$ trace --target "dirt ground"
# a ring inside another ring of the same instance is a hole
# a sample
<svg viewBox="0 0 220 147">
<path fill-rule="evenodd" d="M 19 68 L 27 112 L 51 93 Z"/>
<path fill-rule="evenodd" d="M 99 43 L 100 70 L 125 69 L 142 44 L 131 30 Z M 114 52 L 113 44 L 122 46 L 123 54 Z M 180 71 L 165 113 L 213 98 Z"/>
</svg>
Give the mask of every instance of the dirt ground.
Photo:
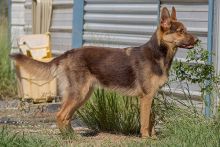
<svg viewBox="0 0 220 147">
<path fill-rule="evenodd" d="M 18 100 L 14 100 L 10 101 L 0 101 L 0 127 L 5 125 L 15 132 L 23 132 L 28 133 L 40 135 L 39 134 L 52 136 L 56 138 L 56 137 L 60 138 L 60 133 L 56 125 L 55 120 L 55 114 L 59 108 L 60 104 L 56 103 L 42 104 L 32 104 L 25 102 L 25 103 Z M 138 136 L 127 136 L 119 134 L 114 134 L 99 132 L 99 133 L 89 129 L 78 119 L 73 119 L 72 124 L 73 128 L 77 135 L 81 139 L 73 140 L 66 143 L 71 146 L 75 146 L 76 144 L 80 146 L 86 146 L 95 145 L 99 146 L 104 143 L 109 145 L 106 146 L 111 146 L 112 143 L 115 144 L 128 141 L 141 141 Z M 94 142 L 95 139 L 95 144 Z"/>
</svg>

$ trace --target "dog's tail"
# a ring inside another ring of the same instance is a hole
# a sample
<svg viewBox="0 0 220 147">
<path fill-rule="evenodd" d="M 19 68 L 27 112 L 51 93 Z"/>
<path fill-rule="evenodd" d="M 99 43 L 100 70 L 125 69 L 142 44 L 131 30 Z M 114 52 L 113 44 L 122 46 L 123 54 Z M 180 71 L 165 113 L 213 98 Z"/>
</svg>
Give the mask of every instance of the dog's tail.
<svg viewBox="0 0 220 147">
<path fill-rule="evenodd" d="M 34 79 L 48 79 L 52 78 L 56 76 L 56 72 L 57 66 L 56 64 L 53 64 L 53 60 L 49 62 L 41 62 L 33 59 L 22 54 L 18 54 L 13 54 L 9 55 L 11 59 L 15 61 L 17 66 L 18 64 L 20 68 L 21 66 L 23 69 L 34 77 Z"/>
</svg>

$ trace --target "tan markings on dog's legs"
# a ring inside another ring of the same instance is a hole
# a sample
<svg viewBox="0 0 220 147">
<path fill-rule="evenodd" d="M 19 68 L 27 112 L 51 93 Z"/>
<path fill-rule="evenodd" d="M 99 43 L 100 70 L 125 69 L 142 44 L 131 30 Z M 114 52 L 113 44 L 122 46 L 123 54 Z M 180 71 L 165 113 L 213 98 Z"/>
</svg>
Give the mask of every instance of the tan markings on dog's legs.
<svg viewBox="0 0 220 147">
<path fill-rule="evenodd" d="M 151 138 L 156 139 L 157 137 L 156 136 L 155 123 L 155 116 L 154 112 L 151 112 L 150 117 L 150 128 L 149 132 L 151 133 L 150 136 L 151 134 Z"/>
<path fill-rule="evenodd" d="M 146 138 L 152 136 L 150 135 L 155 135 L 155 132 L 152 132 L 154 128 L 154 125 L 150 117 L 154 117 L 151 113 L 151 107 L 153 99 L 153 98 L 155 94 L 159 88 L 161 86 L 166 82 L 167 78 L 167 76 L 166 75 L 162 76 L 158 76 L 154 75 L 150 77 L 151 81 L 149 84 L 151 85 L 151 88 L 147 91 L 151 92 L 141 98 L 140 118 L 141 122 L 141 134 L 142 138 Z"/>
<path fill-rule="evenodd" d="M 141 137 L 144 138 L 150 137 L 150 116 L 151 106 L 154 94 L 154 92 L 151 93 L 146 96 L 142 97 L 140 103 L 141 101 L 140 108 L 140 118 L 141 128 L 140 133 L 141 131 Z"/>
</svg>

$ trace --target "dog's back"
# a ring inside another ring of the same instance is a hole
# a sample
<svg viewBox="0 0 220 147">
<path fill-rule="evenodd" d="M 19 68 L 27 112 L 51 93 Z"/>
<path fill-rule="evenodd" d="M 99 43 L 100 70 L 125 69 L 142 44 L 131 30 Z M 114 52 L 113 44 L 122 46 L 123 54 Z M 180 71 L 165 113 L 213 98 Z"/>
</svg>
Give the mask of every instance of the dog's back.
<svg viewBox="0 0 220 147">
<path fill-rule="evenodd" d="M 62 83 L 67 82 L 66 87 L 70 86 L 69 82 L 70 83 L 77 82 L 78 79 L 87 78 L 94 79 L 92 84 L 97 83 L 105 87 L 113 89 L 119 89 L 121 92 L 124 88 L 124 92 L 136 87 L 137 85 L 137 79 L 140 66 L 141 58 L 139 57 L 143 55 L 142 49 L 133 50 L 128 53 L 127 49 L 104 48 L 100 47 L 90 47 L 86 47 L 79 49 L 75 50 L 75 49 L 68 51 L 60 56 L 47 63 L 37 61 L 26 56 L 21 54 L 15 54 L 11 55 L 12 60 L 13 59 L 28 72 L 33 75 L 36 79 L 40 78 L 44 78 L 57 77 Z"/>
</svg>

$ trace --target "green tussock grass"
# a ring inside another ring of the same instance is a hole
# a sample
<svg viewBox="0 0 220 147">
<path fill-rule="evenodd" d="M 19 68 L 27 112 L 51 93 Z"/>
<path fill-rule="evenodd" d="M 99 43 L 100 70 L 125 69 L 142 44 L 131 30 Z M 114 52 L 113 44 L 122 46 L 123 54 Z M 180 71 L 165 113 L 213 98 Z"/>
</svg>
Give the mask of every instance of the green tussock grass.
<svg viewBox="0 0 220 147">
<path fill-rule="evenodd" d="M 91 98 L 77 113 L 80 119 L 90 128 L 97 131 L 101 131 L 129 135 L 140 135 L 140 114 L 139 110 L 140 106 L 140 102 L 138 97 L 134 97 L 124 96 L 111 91 L 107 91 L 103 89 L 97 89 L 94 93 Z M 173 110 L 174 108 L 173 104 L 163 101 L 164 95 L 159 94 L 154 100 L 152 109 L 153 114 L 156 114 L 155 121 L 156 124 L 163 120 L 168 115 L 168 110 Z"/>
<path fill-rule="evenodd" d="M 10 53 L 10 43 L 8 33 L 8 23 L 7 18 L 0 18 L 1 22 L 0 23 L 0 60 L 0 99 L 12 98 L 13 97 L 16 95 L 16 84 L 14 74 L 12 70 L 11 69 L 11 64 L 10 60 L 8 56 Z"/>
<path fill-rule="evenodd" d="M 85 122 L 87 126 L 94 130 L 101 131 L 105 131 L 114 133 L 133 134 L 138 134 L 140 126 L 139 125 L 139 103 L 138 98 L 134 97 L 129 97 L 121 96 L 115 93 L 111 92 L 104 91 L 103 89 L 98 89 L 91 98 L 88 103 L 84 104 L 86 105 L 78 111 L 78 116 Z"/>
</svg>

